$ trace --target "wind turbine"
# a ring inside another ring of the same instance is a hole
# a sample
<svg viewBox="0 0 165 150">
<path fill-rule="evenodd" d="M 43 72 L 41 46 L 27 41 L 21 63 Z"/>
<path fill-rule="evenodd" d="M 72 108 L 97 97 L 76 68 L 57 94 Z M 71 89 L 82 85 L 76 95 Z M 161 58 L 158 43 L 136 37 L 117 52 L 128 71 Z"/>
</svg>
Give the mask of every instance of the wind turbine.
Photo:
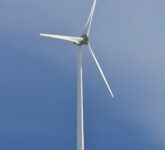
<svg viewBox="0 0 165 150">
<path fill-rule="evenodd" d="M 77 37 L 69 36 L 65 36 L 50 34 L 39 34 L 42 36 L 59 39 L 70 41 L 77 45 L 78 47 L 78 64 L 77 85 L 77 150 L 84 150 L 84 132 L 83 115 L 83 89 L 82 72 L 82 48 L 81 50 L 82 45 L 87 45 L 92 56 L 98 68 L 105 83 L 113 99 L 114 96 L 110 87 L 100 66 L 91 47 L 89 43 L 89 34 L 92 20 L 96 4 L 96 0 L 94 0 L 92 8 L 86 24 L 83 30 L 82 35 L 83 36 Z"/>
</svg>

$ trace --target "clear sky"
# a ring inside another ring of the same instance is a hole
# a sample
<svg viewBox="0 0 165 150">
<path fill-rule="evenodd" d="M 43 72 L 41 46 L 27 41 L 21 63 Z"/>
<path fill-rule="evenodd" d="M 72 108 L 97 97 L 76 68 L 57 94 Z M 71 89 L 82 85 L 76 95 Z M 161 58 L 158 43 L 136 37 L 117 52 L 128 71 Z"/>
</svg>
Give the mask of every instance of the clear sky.
<svg viewBox="0 0 165 150">
<path fill-rule="evenodd" d="M 46 33 L 76 36 L 80 35 L 88 17 L 93 0 L 30 0 L 26 1 L 20 0 L 0 0 L 0 150 L 76 150 L 76 121 L 77 51 L 76 46 L 69 42 L 40 37 L 38 33 Z M 97 3 L 90 35 L 91 46 L 100 64 L 115 95 L 115 99 L 112 99 L 95 64 L 86 47 L 83 48 L 84 119 L 85 133 L 85 150 L 165 150 L 165 60 L 165 0 L 97 0 Z"/>
</svg>

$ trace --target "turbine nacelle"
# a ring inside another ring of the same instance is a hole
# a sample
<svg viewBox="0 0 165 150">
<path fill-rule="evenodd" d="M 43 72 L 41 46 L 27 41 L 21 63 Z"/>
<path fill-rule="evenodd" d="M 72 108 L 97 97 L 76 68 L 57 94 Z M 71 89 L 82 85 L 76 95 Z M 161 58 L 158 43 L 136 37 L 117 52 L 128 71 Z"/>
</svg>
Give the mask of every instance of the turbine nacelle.
<svg viewBox="0 0 165 150">
<path fill-rule="evenodd" d="M 89 39 L 88 35 L 85 34 L 81 36 L 82 40 L 80 41 L 79 41 L 78 45 L 76 42 L 72 42 L 75 44 L 79 46 L 86 45 L 88 45 L 89 41 Z"/>
</svg>

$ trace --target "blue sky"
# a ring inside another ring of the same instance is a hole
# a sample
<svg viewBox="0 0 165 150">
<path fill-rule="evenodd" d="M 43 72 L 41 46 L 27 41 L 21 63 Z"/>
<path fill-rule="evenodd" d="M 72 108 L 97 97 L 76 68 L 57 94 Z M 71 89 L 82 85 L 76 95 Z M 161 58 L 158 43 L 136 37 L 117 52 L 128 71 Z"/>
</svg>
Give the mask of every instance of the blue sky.
<svg viewBox="0 0 165 150">
<path fill-rule="evenodd" d="M 18 0 L 1 0 L 0 3 L 0 104 L 0 149 L 5 150 L 55 150 L 76 149 L 76 105 L 77 55 L 76 46 L 69 42 L 40 37 L 38 33 L 46 33 L 77 36 L 80 35 L 85 24 L 93 1 L 85 0 L 30 0 L 26 1 Z M 90 54 L 86 47 L 83 48 L 84 110 L 85 142 L 85 149 L 106 150 L 165 150 L 165 92 L 164 88 L 165 82 L 165 62 L 164 58 L 165 52 L 165 22 L 164 18 L 165 10 L 165 2 L 161 0 L 98 0 L 90 35 L 90 42 L 95 54 L 98 59 L 115 95 L 115 99 L 112 99 Z"/>
</svg>

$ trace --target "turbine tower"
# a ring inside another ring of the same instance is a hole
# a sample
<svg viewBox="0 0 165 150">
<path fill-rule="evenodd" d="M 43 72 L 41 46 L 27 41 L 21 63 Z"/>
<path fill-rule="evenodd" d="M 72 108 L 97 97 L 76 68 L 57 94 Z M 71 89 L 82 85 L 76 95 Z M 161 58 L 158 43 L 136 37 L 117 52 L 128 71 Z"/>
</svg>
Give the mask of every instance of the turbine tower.
<svg viewBox="0 0 165 150">
<path fill-rule="evenodd" d="M 50 34 L 39 34 L 42 36 L 59 39 L 70 41 L 77 45 L 78 49 L 78 57 L 77 74 L 77 112 L 77 150 L 84 150 L 84 131 L 83 114 L 83 88 L 82 71 L 82 48 L 81 50 L 82 45 L 87 45 L 90 52 L 98 68 L 105 83 L 113 99 L 114 96 L 110 87 L 99 64 L 91 47 L 89 43 L 89 34 L 91 25 L 94 12 L 96 4 L 96 0 L 94 0 L 92 8 L 86 24 L 83 30 L 82 35 L 83 36 L 77 37 L 69 36 L 65 36 Z"/>
</svg>

